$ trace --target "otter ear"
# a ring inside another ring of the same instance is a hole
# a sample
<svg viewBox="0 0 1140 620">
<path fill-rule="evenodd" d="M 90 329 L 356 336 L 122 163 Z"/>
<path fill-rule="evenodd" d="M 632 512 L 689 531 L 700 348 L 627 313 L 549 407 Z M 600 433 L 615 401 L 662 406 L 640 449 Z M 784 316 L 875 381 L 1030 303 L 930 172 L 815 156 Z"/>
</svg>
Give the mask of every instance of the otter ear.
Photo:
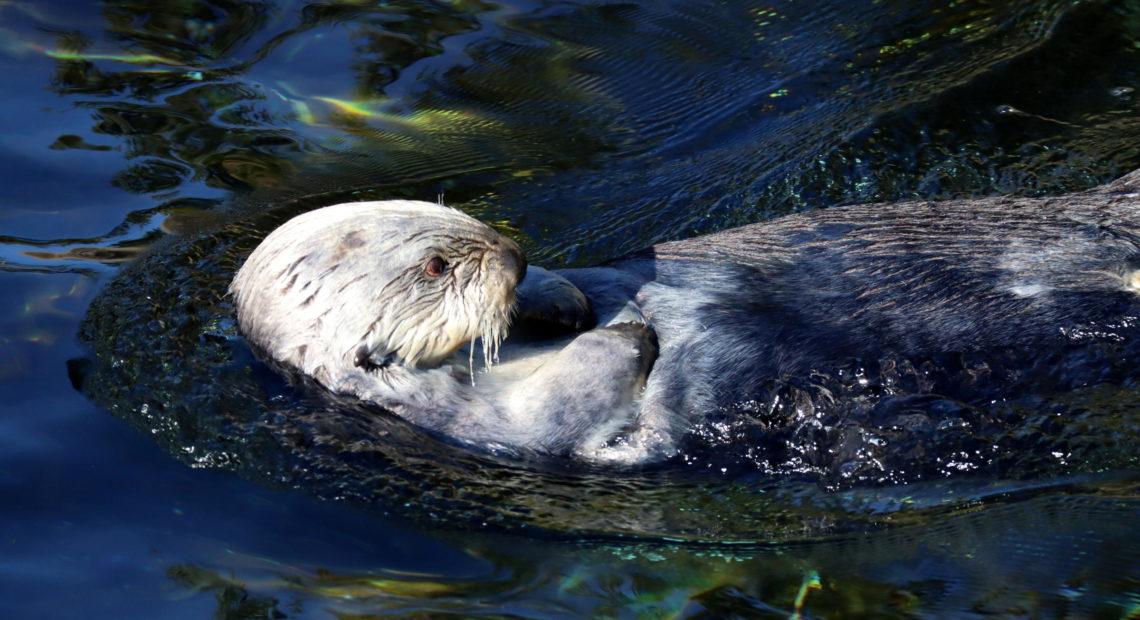
<svg viewBox="0 0 1140 620">
<path fill-rule="evenodd" d="M 395 352 L 389 352 L 381 356 L 377 356 L 376 352 L 370 349 L 367 344 L 362 343 L 356 347 L 354 355 L 354 366 L 359 367 L 369 372 L 385 368 L 392 364 L 395 360 Z"/>
</svg>

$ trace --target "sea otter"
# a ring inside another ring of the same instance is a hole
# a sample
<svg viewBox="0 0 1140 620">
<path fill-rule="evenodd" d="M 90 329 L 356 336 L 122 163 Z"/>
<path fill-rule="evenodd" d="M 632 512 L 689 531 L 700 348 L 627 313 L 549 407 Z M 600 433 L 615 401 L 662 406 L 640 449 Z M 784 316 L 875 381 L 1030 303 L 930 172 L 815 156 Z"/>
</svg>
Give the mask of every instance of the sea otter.
<svg viewBox="0 0 1140 620">
<path fill-rule="evenodd" d="M 713 412 L 748 401 L 771 380 L 817 371 L 846 360 L 891 354 L 918 356 L 950 352 L 1023 351 L 1129 337 L 1140 315 L 1140 171 L 1105 186 L 1059 198 L 1004 197 L 957 201 L 857 205 L 818 210 L 682 241 L 667 242 L 596 267 L 551 272 L 526 265 L 517 244 L 461 212 L 431 203 L 404 201 L 341 204 L 300 215 L 269 235 L 240 269 L 231 286 L 241 331 L 267 357 L 310 376 L 330 391 L 378 405 L 418 425 L 464 443 L 490 449 L 560 454 L 591 462 L 636 464 L 668 458 L 692 424 Z M 490 365 L 514 314 L 530 324 L 554 324 L 579 333 L 504 344 L 501 364 Z M 460 348 L 481 337 L 489 369 L 474 376 Z"/>
</svg>

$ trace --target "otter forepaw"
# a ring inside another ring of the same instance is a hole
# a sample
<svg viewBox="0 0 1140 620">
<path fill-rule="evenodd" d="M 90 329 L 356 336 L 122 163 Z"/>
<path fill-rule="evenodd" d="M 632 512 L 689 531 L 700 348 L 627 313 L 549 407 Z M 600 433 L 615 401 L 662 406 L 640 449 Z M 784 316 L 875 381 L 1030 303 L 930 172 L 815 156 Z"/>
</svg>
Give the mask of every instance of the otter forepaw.
<svg viewBox="0 0 1140 620">
<path fill-rule="evenodd" d="M 588 330 L 597 323 L 587 298 L 575 285 L 561 276 L 540 267 L 528 266 L 525 279 L 517 288 L 517 307 L 515 324 L 524 329 L 544 335 L 551 335 Z"/>
<path fill-rule="evenodd" d="M 614 334 L 627 339 L 637 348 L 640 357 L 644 362 L 645 366 L 642 375 L 648 375 L 649 371 L 656 359 L 659 351 L 656 333 L 651 326 L 641 322 L 623 322 L 612 324 L 595 330 L 599 333 L 604 332 Z"/>
</svg>

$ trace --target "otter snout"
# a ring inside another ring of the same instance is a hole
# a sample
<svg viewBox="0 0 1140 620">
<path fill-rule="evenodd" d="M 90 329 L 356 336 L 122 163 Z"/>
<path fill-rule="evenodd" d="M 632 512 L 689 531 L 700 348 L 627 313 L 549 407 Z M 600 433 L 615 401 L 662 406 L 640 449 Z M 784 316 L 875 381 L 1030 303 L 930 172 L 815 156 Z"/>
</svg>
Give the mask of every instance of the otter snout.
<svg viewBox="0 0 1140 620">
<path fill-rule="evenodd" d="M 525 280 L 528 265 L 524 255 L 520 247 L 514 242 L 510 240 L 510 246 L 506 252 L 505 267 L 509 269 L 513 267 L 513 272 L 515 275 L 515 285 L 516 287 Z"/>
<path fill-rule="evenodd" d="M 512 288 L 517 288 L 525 279 L 527 268 L 527 262 L 520 246 L 511 239 L 501 237 L 494 242 L 494 251 L 490 260 L 490 269 L 506 275 Z"/>
</svg>

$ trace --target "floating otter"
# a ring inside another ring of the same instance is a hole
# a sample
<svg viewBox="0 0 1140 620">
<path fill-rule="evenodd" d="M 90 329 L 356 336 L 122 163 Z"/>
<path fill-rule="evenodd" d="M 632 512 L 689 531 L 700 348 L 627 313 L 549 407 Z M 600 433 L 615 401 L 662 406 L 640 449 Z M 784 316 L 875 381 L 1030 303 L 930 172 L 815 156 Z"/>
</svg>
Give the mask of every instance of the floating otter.
<svg viewBox="0 0 1140 620">
<path fill-rule="evenodd" d="M 312 377 L 331 391 L 380 405 L 418 425 L 470 444 L 493 449 L 565 454 L 588 461 L 630 464 L 656 461 L 672 455 L 688 429 L 711 412 L 749 401 L 771 380 L 815 371 L 854 358 L 874 358 L 888 352 L 910 357 L 956 351 L 1026 350 L 1125 338 L 1137 322 L 1140 281 L 1140 172 L 1111 184 L 1061 198 L 996 198 L 961 201 L 859 205 L 815 211 L 687 240 L 664 243 L 599 267 L 551 272 L 526 265 L 516 244 L 458 211 L 429 203 L 402 201 L 344 204 L 308 212 L 274 231 L 250 257 L 231 284 L 243 333 L 267 356 Z M 473 379 L 459 349 L 479 336 L 489 362 L 506 332 L 517 297 L 518 315 L 528 322 L 588 330 L 568 336 L 502 346 L 503 361 Z"/>
</svg>

